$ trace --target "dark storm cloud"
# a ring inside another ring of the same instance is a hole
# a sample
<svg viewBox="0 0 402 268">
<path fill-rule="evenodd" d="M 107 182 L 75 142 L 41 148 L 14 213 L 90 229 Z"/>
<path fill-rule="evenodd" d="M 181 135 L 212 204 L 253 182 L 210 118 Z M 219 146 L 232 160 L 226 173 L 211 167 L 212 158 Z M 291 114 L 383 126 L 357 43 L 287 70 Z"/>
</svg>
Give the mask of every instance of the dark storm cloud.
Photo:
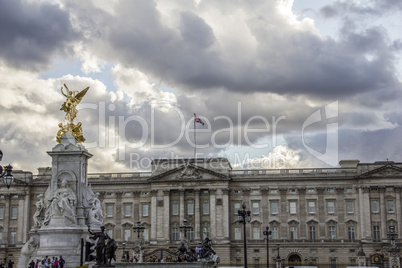
<svg viewBox="0 0 402 268">
<path fill-rule="evenodd" d="M 263 20 L 257 15 L 251 15 L 247 22 L 251 35 L 257 41 L 255 52 L 230 50 L 220 46 L 220 40 L 215 36 L 212 24 L 191 12 L 179 12 L 180 24 L 177 29 L 169 28 L 164 21 L 153 1 L 137 1 L 121 4 L 116 7 L 120 17 L 105 15 L 104 22 L 97 26 L 105 46 L 93 47 L 102 55 L 111 59 L 120 61 L 126 65 L 137 68 L 183 91 L 192 90 L 212 91 L 221 88 L 234 92 L 250 93 L 255 92 L 271 92 L 283 95 L 292 94 L 314 96 L 324 98 L 337 96 L 344 97 L 364 92 L 386 89 L 400 89 L 401 85 L 394 72 L 395 50 L 398 42 L 389 39 L 386 30 L 380 27 L 368 27 L 362 31 L 344 31 L 340 40 L 328 38 L 324 39 L 311 32 L 293 28 L 282 21 L 275 25 L 280 20 Z M 373 55 L 373 59 L 368 59 L 366 54 Z M 243 38 L 240 34 L 237 38 Z"/>
<path fill-rule="evenodd" d="M 381 16 L 386 14 L 395 12 L 402 11 L 402 1 L 386 0 L 376 0 L 374 1 L 369 1 L 365 2 L 363 1 L 358 4 L 352 1 L 344 1 L 346 2 L 337 1 L 329 5 L 322 7 L 320 11 L 325 17 L 330 18 L 340 16 L 345 16 L 353 14 L 362 15 L 370 15 Z"/>
<path fill-rule="evenodd" d="M 402 134 L 402 128 L 398 126 L 398 127 L 391 129 L 384 129 L 372 131 L 350 130 L 351 129 L 340 130 L 339 135 L 338 160 L 347 160 L 356 159 L 362 162 L 369 162 L 380 161 L 388 159 L 392 161 L 397 161 L 399 162 L 402 157 L 401 151 L 402 147 L 400 143 L 396 142 Z M 314 159 L 303 144 L 302 145 L 301 135 L 288 135 L 286 138 L 289 148 L 297 151 L 302 158 L 302 161 L 308 160 L 310 166 L 318 166 L 327 165 L 318 159 L 312 160 L 310 159 Z M 305 144 L 316 151 L 322 154 L 326 154 L 326 141 L 327 137 L 326 133 L 321 133 L 312 135 L 305 140 Z M 312 161 L 315 164 L 311 165 Z"/>
<path fill-rule="evenodd" d="M 0 57 L 6 60 L 11 66 L 30 69 L 42 67 L 49 63 L 53 55 L 57 52 L 65 53 L 70 42 L 76 38 L 78 34 L 74 32 L 70 23 L 68 14 L 55 5 L 51 5 L 47 3 L 35 3 L 16 0 L 17 1 L 0 0 L 0 40 L 1 46 L 0 53 Z"/>
</svg>

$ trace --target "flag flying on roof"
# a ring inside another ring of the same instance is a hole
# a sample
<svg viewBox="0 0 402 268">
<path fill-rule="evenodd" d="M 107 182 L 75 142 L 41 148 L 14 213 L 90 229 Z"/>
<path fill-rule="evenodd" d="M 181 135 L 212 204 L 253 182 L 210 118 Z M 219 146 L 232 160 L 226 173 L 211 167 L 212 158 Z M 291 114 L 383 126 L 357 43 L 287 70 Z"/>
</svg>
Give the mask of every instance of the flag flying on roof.
<svg viewBox="0 0 402 268">
<path fill-rule="evenodd" d="M 199 123 L 203 125 L 204 125 L 204 123 L 201 118 L 200 118 L 195 114 L 194 113 L 195 119 L 194 118 L 195 122 Z"/>
</svg>

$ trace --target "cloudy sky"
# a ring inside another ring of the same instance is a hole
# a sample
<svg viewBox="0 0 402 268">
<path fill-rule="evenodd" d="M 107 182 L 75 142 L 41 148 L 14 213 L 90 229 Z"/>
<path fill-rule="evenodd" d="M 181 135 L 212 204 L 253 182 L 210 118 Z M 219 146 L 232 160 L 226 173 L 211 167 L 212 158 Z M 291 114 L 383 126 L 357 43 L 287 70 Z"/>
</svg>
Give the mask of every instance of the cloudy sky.
<svg viewBox="0 0 402 268">
<path fill-rule="evenodd" d="M 93 156 L 90 163 L 90 172 L 106 172 L 146 170 L 151 159 L 194 157 L 194 112 L 206 123 L 196 125 L 197 157 L 227 157 L 235 168 L 334 167 L 343 159 L 358 159 L 362 162 L 390 160 L 402 161 L 402 124 L 400 104 L 402 100 L 402 34 L 400 30 L 402 2 L 391 0 L 258 0 L 248 1 L 226 0 L 146 0 L 126 1 L 0 0 L 0 147 L 4 154 L 2 164 L 12 163 L 15 169 L 37 172 L 37 167 L 51 166 L 51 159 L 47 152 L 55 146 L 58 123 L 64 123 L 65 112 L 59 110 L 65 98 L 59 90 L 65 82 L 71 90 L 80 91 L 89 85 L 89 90 L 81 102 L 75 123 L 82 122 L 86 148 Z"/>
</svg>

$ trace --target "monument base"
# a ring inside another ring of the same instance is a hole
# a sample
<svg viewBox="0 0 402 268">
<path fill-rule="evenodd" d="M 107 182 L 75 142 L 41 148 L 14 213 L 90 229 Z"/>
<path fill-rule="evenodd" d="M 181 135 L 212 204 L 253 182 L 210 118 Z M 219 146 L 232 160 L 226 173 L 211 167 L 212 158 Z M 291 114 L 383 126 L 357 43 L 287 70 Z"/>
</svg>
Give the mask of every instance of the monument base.
<svg viewBox="0 0 402 268">
<path fill-rule="evenodd" d="M 46 255 L 49 258 L 55 257 L 60 258 L 61 255 L 65 261 L 64 267 L 68 268 L 72 267 L 76 267 L 80 266 L 81 260 L 81 238 L 85 238 L 88 234 L 87 228 L 75 226 L 71 227 L 49 227 L 45 226 L 40 229 L 36 230 L 31 230 L 30 235 L 38 238 L 40 245 L 33 259 L 43 259 Z"/>
<path fill-rule="evenodd" d="M 161 268 L 165 267 L 174 268 L 209 268 L 216 267 L 215 263 L 209 262 L 189 262 L 187 263 L 183 262 L 167 262 L 163 263 L 115 263 L 115 267 L 118 268 Z"/>
</svg>

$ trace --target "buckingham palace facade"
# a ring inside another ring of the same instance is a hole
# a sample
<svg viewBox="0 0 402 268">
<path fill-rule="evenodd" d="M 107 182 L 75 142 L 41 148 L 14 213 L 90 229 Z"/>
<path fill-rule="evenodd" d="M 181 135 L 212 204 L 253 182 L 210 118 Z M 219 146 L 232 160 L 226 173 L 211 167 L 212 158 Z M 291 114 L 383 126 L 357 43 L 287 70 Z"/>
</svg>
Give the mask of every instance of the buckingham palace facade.
<svg viewBox="0 0 402 268">
<path fill-rule="evenodd" d="M 132 257 L 134 246 L 141 241 L 145 253 L 162 247 L 176 250 L 185 236 L 180 228 L 184 222 L 191 227 L 186 236 L 191 247 L 195 248 L 206 237 L 210 238 L 222 264 L 228 266 L 242 266 L 244 259 L 243 243 L 246 236 L 249 267 L 265 266 L 267 262 L 267 242 L 262 234 L 269 225 L 270 236 L 268 250 L 271 267 L 279 260 L 284 266 L 297 264 L 324 267 L 336 267 L 357 266 L 363 261 L 365 265 L 388 267 L 389 251 L 391 243 L 390 232 L 402 234 L 401 190 L 402 186 L 402 163 L 390 161 L 362 163 L 356 160 L 342 160 L 338 168 L 314 168 L 241 170 L 233 169 L 226 158 L 199 159 L 170 159 L 154 160 L 150 172 L 122 173 L 104 173 L 88 174 L 89 182 L 93 191 L 98 193 L 103 209 L 103 225 L 118 244 L 117 259 L 121 260 L 123 243 L 128 256 Z M 39 168 L 38 174 L 22 171 L 14 171 L 15 181 L 9 190 L 2 185 L 0 192 L 0 262 L 12 259 L 16 262 L 22 247 L 29 238 L 29 231 L 34 225 L 33 216 L 39 195 L 46 191 L 51 177 L 51 168 Z M 246 223 L 246 235 L 243 231 L 243 225 L 238 222 L 238 212 L 244 203 L 250 213 L 251 221 Z M 139 222 L 144 228 L 140 236 L 133 229 Z M 396 247 L 400 240 L 396 238 Z"/>
</svg>

